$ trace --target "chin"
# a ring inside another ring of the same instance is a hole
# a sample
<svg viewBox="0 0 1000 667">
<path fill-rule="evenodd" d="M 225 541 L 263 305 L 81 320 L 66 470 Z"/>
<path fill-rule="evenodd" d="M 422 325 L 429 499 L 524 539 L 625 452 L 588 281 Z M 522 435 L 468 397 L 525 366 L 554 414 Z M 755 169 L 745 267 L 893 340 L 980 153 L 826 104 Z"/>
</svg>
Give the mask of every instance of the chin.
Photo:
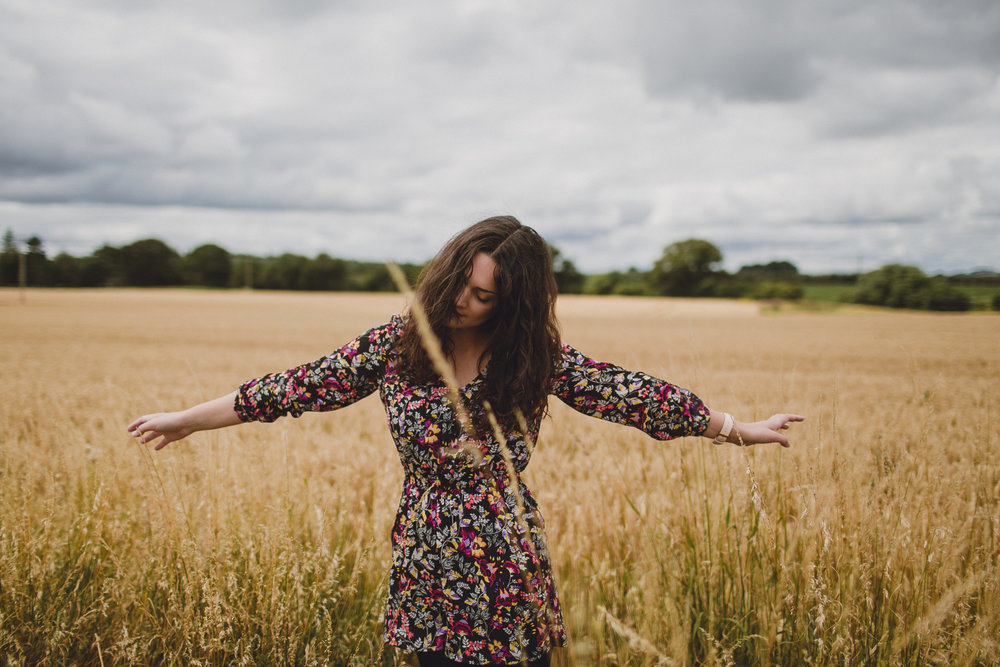
<svg viewBox="0 0 1000 667">
<path fill-rule="evenodd" d="M 482 327 L 483 322 L 472 321 L 465 318 L 458 317 L 449 321 L 448 326 L 454 330 L 460 330 L 477 329 Z"/>
</svg>

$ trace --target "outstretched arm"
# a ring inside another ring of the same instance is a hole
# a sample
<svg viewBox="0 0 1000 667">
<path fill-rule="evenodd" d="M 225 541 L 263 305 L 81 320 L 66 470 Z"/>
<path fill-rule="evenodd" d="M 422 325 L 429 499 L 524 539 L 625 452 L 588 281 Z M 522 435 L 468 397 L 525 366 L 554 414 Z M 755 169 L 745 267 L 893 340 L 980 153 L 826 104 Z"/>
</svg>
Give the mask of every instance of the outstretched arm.
<svg viewBox="0 0 1000 667">
<path fill-rule="evenodd" d="M 663 440 L 684 436 L 702 435 L 714 440 L 726 427 L 726 413 L 709 409 L 699 398 L 689 391 L 638 371 L 630 371 L 615 365 L 591 359 L 564 343 L 561 361 L 553 378 L 552 393 L 576 411 L 610 421 L 633 426 L 642 430 L 652 437 Z M 756 422 L 737 422 L 731 418 L 725 441 L 746 445 L 775 442 L 788 448 L 790 442 L 781 432 L 792 422 L 802 421 L 803 417 L 793 414 L 777 414 L 765 420 Z"/>
<path fill-rule="evenodd" d="M 742 445 L 747 445 L 776 442 L 784 447 L 790 447 L 789 439 L 781 431 L 788 429 L 791 422 L 800 422 L 804 420 L 803 416 L 792 414 L 776 414 L 765 420 L 747 423 L 734 420 L 726 441 L 733 444 Z M 702 435 L 714 440 L 721 432 L 725 423 L 725 413 L 709 409 L 710 419 L 708 426 Z"/>
<path fill-rule="evenodd" d="M 197 431 L 215 429 L 242 423 L 234 408 L 236 391 L 227 395 L 211 400 L 181 411 L 149 414 L 140 417 L 128 426 L 128 431 L 142 443 L 149 443 L 161 438 L 155 446 L 155 450 L 160 450 L 169 443 L 180 440 Z"/>
<path fill-rule="evenodd" d="M 389 323 L 373 328 L 338 350 L 315 361 L 278 373 L 274 373 L 243 383 L 237 391 L 181 411 L 149 414 L 138 418 L 128 426 L 128 431 L 142 443 L 149 443 L 159 439 L 154 448 L 158 450 L 195 432 L 231 426 L 247 421 L 273 421 L 285 415 L 296 417 L 307 411 L 332 410 L 355 402 L 375 391 L 385 366 L 387 356 L 403 320 L 396 315 Z"/>
</svg>

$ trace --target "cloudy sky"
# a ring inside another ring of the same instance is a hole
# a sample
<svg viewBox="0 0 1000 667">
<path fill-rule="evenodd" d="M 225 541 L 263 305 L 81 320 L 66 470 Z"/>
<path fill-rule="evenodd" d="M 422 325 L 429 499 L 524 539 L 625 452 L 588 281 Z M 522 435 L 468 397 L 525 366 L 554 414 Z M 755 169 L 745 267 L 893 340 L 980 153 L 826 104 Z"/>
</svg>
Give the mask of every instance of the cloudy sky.
<svg viewBox="0 0 1000 667">
<path fill-rule="evenodd" d="M 995 0 L 703 0 L 529 1 L 191 0 L 0 0 L 0 228 L 42 237 L 47 251 L 86 255 L 99 246 L 157 237 L 184 253 L 207 241 L 259 256 L 287 251 L 363 259 L 425 261 L 457 230 L 487 215 L 510 212 L 534 227 L 586 272 L 650 266 L 667 244 L 696 236 L 719 245 L 727 268 L 785 258 L 809 273 L 866 270 L 891 262 L 915 263 L 931 273 L 1000 268 L 1000 3 Z"/>
</svg>

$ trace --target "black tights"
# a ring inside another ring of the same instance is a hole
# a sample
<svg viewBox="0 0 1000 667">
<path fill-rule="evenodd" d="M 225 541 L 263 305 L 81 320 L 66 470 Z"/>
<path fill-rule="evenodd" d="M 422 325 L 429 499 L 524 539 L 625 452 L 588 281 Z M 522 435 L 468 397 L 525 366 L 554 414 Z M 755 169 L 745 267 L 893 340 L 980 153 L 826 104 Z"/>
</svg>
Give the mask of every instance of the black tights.
<svg viewBox="0 0 1000 667">
<path fill-rule="evenodd" d="M 446 657 L 443 653 L 437 652 L 421 652 L 417 654 L 420 667 L 463 667 L 464 663 L 454 661 Z M 549 655 L 546 653 L 543 657 L 528 663 L 529 667 L 550 667 L 550 662 Z M 513 665 L 519 665 L 523 663 L 507 663 Z M 485 667 L 500 667 L 491 665 Z"/>
</svg>

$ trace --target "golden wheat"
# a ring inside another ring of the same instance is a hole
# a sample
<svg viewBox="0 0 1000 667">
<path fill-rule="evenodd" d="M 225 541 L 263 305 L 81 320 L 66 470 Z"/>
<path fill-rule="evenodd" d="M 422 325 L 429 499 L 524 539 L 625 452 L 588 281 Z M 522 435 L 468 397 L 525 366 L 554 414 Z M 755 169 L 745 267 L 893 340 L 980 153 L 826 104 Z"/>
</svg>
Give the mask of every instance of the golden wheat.
<svg viewBox="0 0 1000 667">
<path fill-rule="evenodd" d="M 1000 627 L 1000 474 L 997 419 L 1000 394 L 1000 316 L 952 316 L 850 309 L 825 314 L 763 313 L 743 302 L 562 298 L 559 307 L 565 338 L 591 356 L 650 372 L 692 389 L 713 406 L 748 420 L 786 409 L 808 415 L 791 433 L 793 449 L 716 447 L 701 438 L 658 443 L 633 430 L 585 418 L 555 401 L 525 479 L 543 510 L 571 643 L 555 664 L 998 664 Z M 155 453 L 129 439 L 124 428 L 138 413 L 180 408 L 230 391 L 244 379 L 316 358 L 405 307 L 401 296 L 184 291 L 29 291 L 23 306 L 16 291 L 0 291 L 0 356 L 4 379 L 0 416 L 0 658 L 10 664 L 405 664 L 408 658 L 381 646 L 381 615 L 390 550 L 388 537 L 403 477 L 377 398 L 343 411 L 202 433 Z"/>
</svg>

